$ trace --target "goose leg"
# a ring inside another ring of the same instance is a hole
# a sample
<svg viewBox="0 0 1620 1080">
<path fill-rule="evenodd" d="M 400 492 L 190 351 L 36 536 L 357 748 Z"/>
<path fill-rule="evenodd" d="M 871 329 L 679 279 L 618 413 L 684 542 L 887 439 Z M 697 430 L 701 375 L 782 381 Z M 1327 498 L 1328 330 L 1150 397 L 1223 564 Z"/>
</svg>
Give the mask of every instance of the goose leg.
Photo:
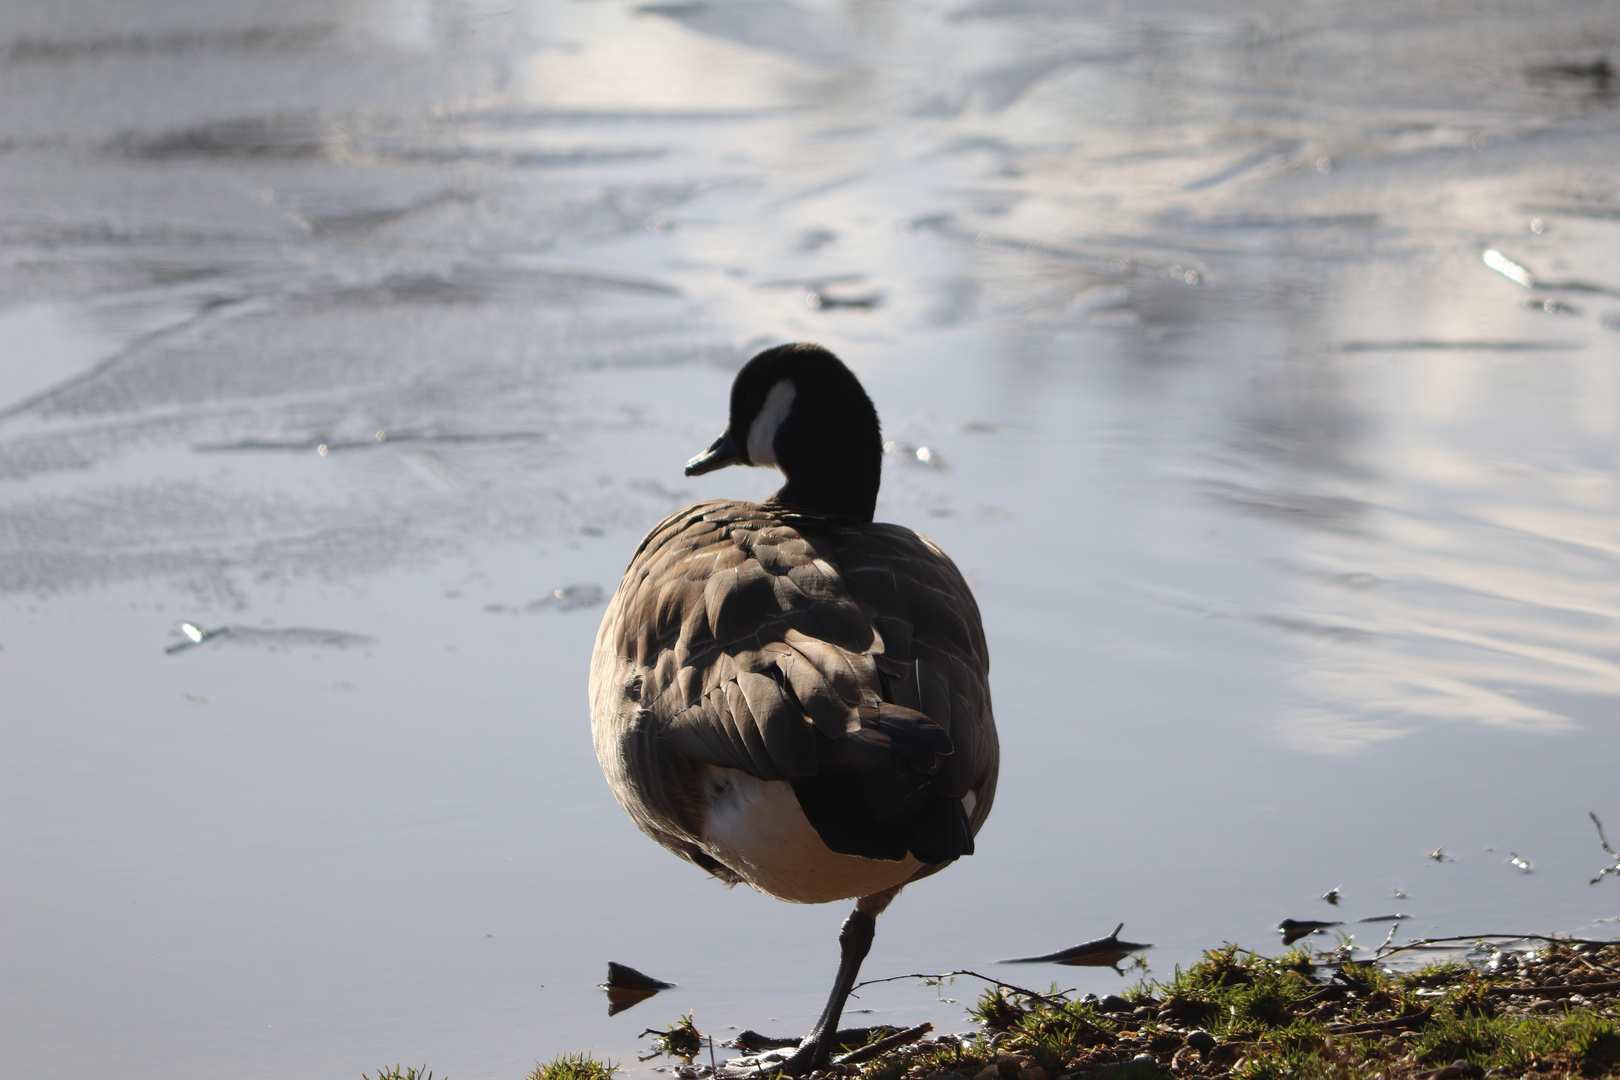
<svg viewBox="0 0 1620 1080">
<path fill-rule="evenodd" d="M 827 1067 L 834 1049 L 841 1014 L 874 937 L 876 919 L 899 890 L 897 888 L 861 898 L 842 926 L 839 934 L 840 962 L 832 991 L 820 1019 L 795 1052 L 784 1064 L 782 1071 L 785 1076 L 797 1076 Z"/>
</svg>

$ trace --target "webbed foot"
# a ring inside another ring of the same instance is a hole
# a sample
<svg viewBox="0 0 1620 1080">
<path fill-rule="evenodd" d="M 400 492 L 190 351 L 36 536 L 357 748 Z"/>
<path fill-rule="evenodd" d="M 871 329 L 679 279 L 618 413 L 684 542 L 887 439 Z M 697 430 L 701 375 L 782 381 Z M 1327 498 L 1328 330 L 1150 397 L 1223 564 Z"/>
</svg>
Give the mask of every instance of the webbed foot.
<svg viewBox="0 0 1620 1080">
<path fill-rule="evenodd" d="M 799 1047 L 781 1066 L 781 1075 L 792 1077 L 802 1076 L 814 1071 L 826 1069 L 830 1062 L 833 1039 L 823 1036 L 818 1032 L 813 1032 L 801 1042 Z"/>
</svg>

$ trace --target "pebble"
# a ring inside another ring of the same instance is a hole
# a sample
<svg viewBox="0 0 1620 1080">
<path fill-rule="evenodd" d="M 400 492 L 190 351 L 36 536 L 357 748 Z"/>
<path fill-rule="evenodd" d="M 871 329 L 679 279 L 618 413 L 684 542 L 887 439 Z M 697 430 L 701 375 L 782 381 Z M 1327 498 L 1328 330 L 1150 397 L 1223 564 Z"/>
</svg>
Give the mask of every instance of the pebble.
<svg viewBox="0 0 1620 1080">
<path fill-rule="evenodd" d="M 974 1076 L 974 1080 L 999 1080 L 1018 1076 L 1029 1064 L 1029 1060 L 1003 1051 L 998 1051 L 995 1060 L 988 1064 Z"/>
<path fill-rule="evenodd" d="M 1424 1074 L 1425 1080 L 1477 1080 L 1485 1076 L 1485 1070 L 1478 1065 L 1459 1059 L 1451 1064 Z"/>
<path fill-rule="evenodd" d="M 1213 1049 L 1218 1043 L 1217 1038 L 1207 1031 L 1197 1028 L 1186 1035 L 1185 1040 L 1188 1046 L 1202 1053 L 1206 1053 Z"/>
</svg>

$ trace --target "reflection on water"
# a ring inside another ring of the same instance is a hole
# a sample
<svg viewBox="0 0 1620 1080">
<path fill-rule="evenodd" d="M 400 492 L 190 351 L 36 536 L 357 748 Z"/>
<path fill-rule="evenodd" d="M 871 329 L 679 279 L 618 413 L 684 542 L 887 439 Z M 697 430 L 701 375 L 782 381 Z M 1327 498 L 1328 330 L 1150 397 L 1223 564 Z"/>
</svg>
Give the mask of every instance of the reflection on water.
<svg viewBox="0 0 1620 1080">
<path fill-rule="evenodd" d="M 405 1057 L 457 1075 L 513 1076 L 564 1048 L 628 1057 L 640 1025 L 600 1017 L 600 965 L 621 954 L 671 978 L 705 1022 L 802 1031 L 819 1007 L 834 911 L 788 910 L 688 875 L 632 833 L 601 785 L 584 727 L 584 669 L 599 605 L 645 527 L 685 501 L 770 491 L 764 474 L 686 482 L 678 467 L 713 436 L 735 365 L 765 342 L 817 339 L 850 359 L 879 403 L 891 446 L 880 514 L 934 534 L 973 578 L 992 640 L 1007 773 L 978 855 L 895 904 L 868 970 L 943 971 L 1083 939 L 1123 919 L 1152 941 L 1155 971 L 1226 939 L 1256 945 L 1342 888 L 1347 920 L 1401 903 L 1415 933 L 1574 927 L 1612 912 L 1585 814 L 1610 814 L 1620 735 L 1620 115 L 1613 74 L 1620 23 L 1612 4 L 1091 6 L 1023 0 L 662 4 L 372 0 L 245 9 L 179 0 L 128 5 L 11 5 L 0 16 L 0 679 L 5 691 L 5 1056 L 38 1072 L 104 1068 L 134 1047 L 155 1075 L 357 1073 Z M 960 1008 L 893 986 L 862 991 L 878 1019 L 964 1026 Z"/>
<path fill-rule="evenodd" d="M 1495 360 L 1477 353 L 1415 358 L 1409 350 L 1395 350 L 1381 369 L 1342 373 L 1378 403 L 1376 439 L 1354 429 L 1373 418 L 1334 407 L 1346 390 L 1330 374 L 1264 390 L 1290 398 L 1243 422 L 1244 481 L 1207 480 L 1210 495 L 1242 511 L 1288 522 L 1306 537 L 1278 566 L 1294 592 L 1286 608 L 1247 615 L 1296 637 L 1303 656 L 1298 683 L 1309 702 L 1289 721 L 1290 737 L 1307 747 L 1347 750 L 1394 736 L 1425 720 L 1469 720 L 1526 731 L 1563 732 L 1580 726 L 1581 704 L 1609 699 L 1620 684 L 1614 644 L 1620 585 L 1615 569 L 1612 435 L 1620 421 L 1605 360 L 1592 369 L 1545 351 L 1522 360 Z M 1589 384 L 1594 395 L 1570 413 L 1545 400 L 1547 385 Z"/>
</svg>

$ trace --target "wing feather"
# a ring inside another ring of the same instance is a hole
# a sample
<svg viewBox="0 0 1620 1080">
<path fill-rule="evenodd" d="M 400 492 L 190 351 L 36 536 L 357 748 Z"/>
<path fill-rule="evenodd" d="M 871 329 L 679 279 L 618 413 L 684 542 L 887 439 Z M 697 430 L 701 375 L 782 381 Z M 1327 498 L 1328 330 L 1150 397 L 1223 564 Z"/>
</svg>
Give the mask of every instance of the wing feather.
<svg viewBox="0 0 1620 1080">
<path fill-rule="evenodd" d="M 807 813 L 834 851 L 843 849 L 828 834 L 860 834 L 849 820 L 822 828 L 812 807 L 838 817 L 852 789 L 885 821 L 901 821 L 930 801 L 975 795 L 965 837 L 953 841 L 949 823 L 930 827 L 944 839 L 910 842 L 948 859 L 967 851 L 992 802 L 998 758 L 988 685 L 988 658 L 977 606 L 955 566 L 932 541 L 899 526 L 850 523 L 758 504 L 711 502 L 680 510 L 653 529 L 640 546 L 604 619 L 592 672 L 593 725 L 604 768 L 639 825 L 661 843 L 725 878 L 701 850 L 699 765 L 740 769 L 763 779 L 792 779 Z M 630 761 L 654 758 L 633 781 L 621 777 Z"/>
</svg>

